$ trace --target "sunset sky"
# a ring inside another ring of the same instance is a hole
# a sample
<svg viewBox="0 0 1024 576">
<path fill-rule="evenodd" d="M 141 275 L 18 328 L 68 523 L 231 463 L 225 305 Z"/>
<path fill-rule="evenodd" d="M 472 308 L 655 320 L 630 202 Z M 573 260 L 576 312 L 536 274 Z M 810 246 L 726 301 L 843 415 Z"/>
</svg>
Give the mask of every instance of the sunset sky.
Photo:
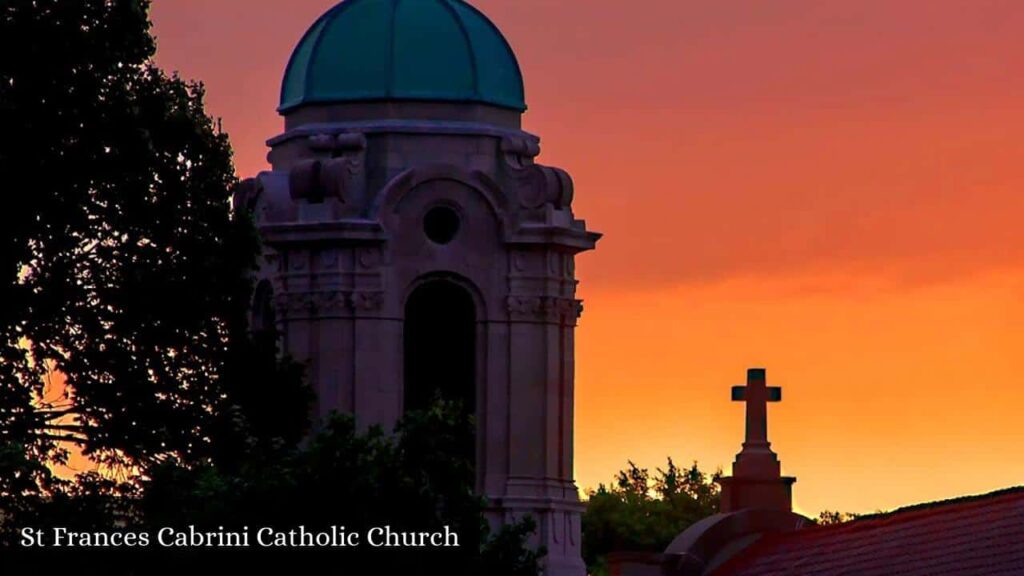
<svg viewBox="0 0 1024 576">
<path fill-rule="evenodd" d="M 784 401 L 769 408 L 769 434 L 786 474 L 799 477 L 793 493 L 798 510 L 812 515 L 824 508 L 863 512 L 1024 484 L 1024 51 L 1024 4 L 1018 0 L 733 0 L 475 0 L 513 44 L 525 76 L 528 105 L 523 127 L 542 138 L 542 162 L 567 169 L 576 181 L 576 215 L 607 236 L 577 266 L 586 307 L 577 336 L 576 472 L 581 489 L 605 482 L 630 459 L 653 469 L 667 457 L 727 469 L 743 438 L 743 406 L 729 402 L 729 386 L 743 382 L 746 367 L 766 366 L 770 383 L 784 386 Z M 154 0 L 153 13 L 160 65 L 207 84 L 209 109 L 231 135 L 240 176 L 265 170 L 266 141 L 284 127 L 276 111 L 283 67 L 301 34 L 334 0 Z"/>
</svg>

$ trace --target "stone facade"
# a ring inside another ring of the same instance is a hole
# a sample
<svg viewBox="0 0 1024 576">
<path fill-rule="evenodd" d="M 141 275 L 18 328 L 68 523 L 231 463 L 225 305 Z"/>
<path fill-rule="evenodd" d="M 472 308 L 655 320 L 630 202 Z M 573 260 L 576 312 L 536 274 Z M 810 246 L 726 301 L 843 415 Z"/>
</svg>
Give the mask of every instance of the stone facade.
<svg viewBox="0 0 1024 576">
<path fill-rule="evenodd" d="M 404 331 L 407 300 L 418 287 L 435 281 L 456 285 L 472 298 L 475 314 L 474 354 L 478 488 L 493 504 L 492 519 L 496 524 L 530 514 L 538 520 L 538 543 L 548 547 L 547 574 L 554 576 L 586 574 L 580 555 L 580 504 L 573 476 L 574 329 L 583 306 L 576 296 L 575 255 L 593 248 L 599 237 L 572 214 L 573 184 L 567 172 L 535 163 L 540 140 L 520 129 L 518 112 L 479 104 L 397 103 L 339 103 L 300 108 L 286 114 L 286 131 L 269 141 L 271 170 L 243 182 L 236 200 L 254 211 L 266 248 L 254 309 L 272 318 L 283 335 L 283 347 L 307 365 L 321 417 L 333 410 L 353 413 L 361 425 L 393 425 L 404 411 Z M 432 239 L 423 221 L 438 206 L 447 214 L 450 238 Z"/>
</svg>

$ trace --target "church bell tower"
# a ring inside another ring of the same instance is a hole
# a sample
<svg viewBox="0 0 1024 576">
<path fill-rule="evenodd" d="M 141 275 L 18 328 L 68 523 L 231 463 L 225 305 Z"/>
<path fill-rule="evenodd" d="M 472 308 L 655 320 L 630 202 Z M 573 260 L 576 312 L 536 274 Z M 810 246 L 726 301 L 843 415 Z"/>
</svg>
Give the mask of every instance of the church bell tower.
<svg viewBox="0 0 1024 576">
<path fill-rule="evenodd" d="M 594 248 L 599 237 L 572 214 L 573 182 L 565 171 L 536 163 L 540 139 L 520 129 L 525 105 L 522 77 L 515 56 L 502 34 L 483 14 L 462 0 L 345 0 L 317 19 L 296 47 L 284 75 L 279 111 L 284 119 L 284 132 L 269 141 L 271 169 L 243 182 L 236 200 L 254 211 L 266 250 L 254 302 L 255 321 L 276 324 L 288 352 L 304 363 L 317 396 L 318 418 L 334 410 L 353 413 L 361 425 L 392 426 L 406 410 L 421 407 L 436 394 L 463 401 L 475 415 L 477 487 L 493 506 L 492 521 L 498 524 L 532 514 L 539 524 L 535 543 L 547 546 L 546 575 L 584 576 L 580 549 L 580 504 L 573 476 L 574 329 L 582 307 L 576 296 L 575 255 Z"/>
</svg>

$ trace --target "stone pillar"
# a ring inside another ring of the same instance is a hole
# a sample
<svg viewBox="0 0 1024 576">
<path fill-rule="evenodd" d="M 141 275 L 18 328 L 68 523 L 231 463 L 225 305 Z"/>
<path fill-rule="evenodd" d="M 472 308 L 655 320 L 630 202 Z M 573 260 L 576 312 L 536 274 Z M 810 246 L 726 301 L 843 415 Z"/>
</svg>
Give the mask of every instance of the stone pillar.
<svg viewBox="0 0 1024 576">
<path fill-rule="evenodd" d="M 586 570 L 581 558 L 580 516 L 583 510 L 572 475 L 573 393 L 573 333 L 581 306 L 575 298 L 576 281 L 573 277 L 572 253 L 545 247 L 518 251 L 513 255 L 508 302 L 512 367 L 510 377 L 510 420 L 512 424 L 509 468 L 506 495 L 501 501 L 506 513 L 516 518 L 532 514 L 538 523 L 537 541 L 549 551 L 546 561 L 549 574 L 584 575 Z"/>
<path fill-rule="evenodd" d="M 746 405 L 745 441 L 733 465 L 733 475 L 719 479 L 721 490 L 720 506 L 722 514 L 747 509 L 769 510 L 784 512 L 792 512 L 792 486 L 797 478 L 781 476 L 781 465 L 776 454 L 772 450 L 767 435 L 767 403 L 782 401 L 782 389 L 778 387 L 768 387 L 766 381 L 766 370 L 759 368 L 748 369 L 747 385 L 734 387 L 732 393 L 733 401 L 744 401 Z"/>
</svg>

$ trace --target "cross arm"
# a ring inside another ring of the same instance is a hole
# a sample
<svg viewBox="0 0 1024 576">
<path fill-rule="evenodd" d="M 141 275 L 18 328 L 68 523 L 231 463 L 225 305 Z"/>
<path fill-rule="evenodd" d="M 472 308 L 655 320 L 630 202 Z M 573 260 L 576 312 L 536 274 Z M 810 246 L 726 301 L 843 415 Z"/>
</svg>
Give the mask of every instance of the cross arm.
<svg viewBox="0 0 1024 576">
<path fill-rule="evenodd" d="M 782 391 L 781 387 L 770 386 L 766 388 L 768 402 L 780 402 L 782 399 Z M 733 386 L 731 396 L 732 401 L 745 401 L 747 398 L 747 386 Z"/>
</svg>

